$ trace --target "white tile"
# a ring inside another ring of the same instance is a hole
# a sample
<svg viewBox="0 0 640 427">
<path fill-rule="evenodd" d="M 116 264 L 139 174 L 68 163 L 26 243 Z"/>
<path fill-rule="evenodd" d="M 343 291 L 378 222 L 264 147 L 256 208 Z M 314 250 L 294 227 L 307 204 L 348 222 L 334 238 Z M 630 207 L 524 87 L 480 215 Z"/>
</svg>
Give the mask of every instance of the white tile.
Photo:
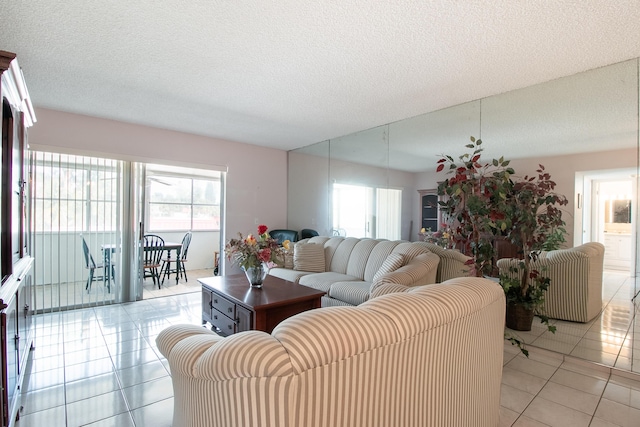
<svg viewBox="0 0 640 427">
<path fill-rule="evenodd" d="M 505 408 L 501 406 L 500 409 L 500 416 L 499 427 L 510 427 L 516 420 L 520 415 L 518 412 Z"/>
<path fill-rule="evenodd" d="M 172 426 L 173 410 L 173 398 L 165 400 L 131 411 L 136 426 L 170 427 Z"/>
<path fill-rule="evenodd" d="M 564 369 L 560 368 L 549 381 L 559 384 L 597 396 L 601 396 L 607 383 L 607 380 L 600 379 Z"/>
<path fill-rule="evenodd" d="M 53 408 L 24 415 L 21 415 L 19 422 L 17 423 L 17 427 L 32 427 L 55 426 L 66 426 L 66 414 L 64 405 Z"/>
<path fill-rule="evenodd" d="M 590 425 L 590 427 L 620 427 L 619 425 L 594 417 Z"/>
<path fill-rule="evenodd" d="M 72 382 L 67 382 L 65 385 L 65 392 L 67 404 L 99 395 L 104 394 L 118 390 L 120 387 L 115 371 L 111 373 L 87 378 Z"/>
<path fill-rule="evenodd" d="M 582 347 L 576 347 L 571 351 L 570 355 L 576 357 L 596 362 L 601 363 L 608 366 L 613 366 L 615 363 L 617 355 L 613 354 L 604 352 L 600 350 L 593 350 Z"/>
<path fill-rule="evenodd" d="M 631 389 L 628 387 L 614 383 L 610 381 L 607 385 L 604 392 L 602 397 L 615 402 L 628 406 L 630 405 L 631 395 Z"/>
<path fill-rule="evenodd" d="M 537 347 L 548 350 L 564 354 L 569 354 L 575 347 L 575 343 L 565 342 L 550 338 L 542 337 L 533 341 L 531 345 Z"/>
<path fill-rule="evenodd" d="M 85 427 L 136 427 L 132 418 L 132 415 L 128 412 L 108 418 L 85 425 Z"/>
<path fill-rule="evenodd" d="M 608 380 L 611 374 L 612 370 L 611 368 L 600 364 L 582 359 L 580 359 L 570 356 L 565 356 L 565 362 L 560 366 L 564 369 L 601 379 Z"/>
<path fill-rule="evenodd" d="M 128 387 L 165 376 L 168 376 L 168 372 L 163 364 L 158 360 L 153 362 L 116 371 L 122 387 Z"/>
<path fill-rule="evenodd" d="M 525 416 L 520 416 L 517 420 L 513 425 L 513 427 L 548 427 L 549 425 L 532 419 Z"/>
<path fill-rule="evenodd" d="M 589 415 L 593 415 L 599 401 L 599 396 L 594 395 L 583 391 L 553 382 L 549 382 L 541 391 L 538 396 L 550 401 L 554 402 L 585 413 Z"/>
<path fill-rule="evenodd" d="M 500 402 L 501 406 L 521 414 L 533 399 L 535 395 L 505 384 L 501 384 L 501 395 Z"/>
<path fill-rule="evenodd" d="M 534 395 L 538 393 L 542 389 L 546 382 L 544 379 L 525 373 L 506 367 L 503 368 L 502 383 Z"/>
<path fill-rule="evenodd" d="M 523 413 L 523 415 L 536 421 L 555 427 L 588 427 L 592 417 L 584 413 L 545 399 L 540 397 L 536 397 Z"/>
<path fill-rule="evenodd" d="M 63 384 L 58 386 L 37 390 L 27 393 L 23 393 L 21 396 L 21 406 L 24 408 L 22 414 L 28 414 L 65 405 L 64 386 Z"/>
<path fill-rule="evenodd" d="M 128 405 L 129 409 L 135 409 L 161 401 L 168 399 L 173 397 L 173 388 L 171 378 L 167 376 L 123 389 Z"/>
<path fill-rule="evenodd" d="M 518 356 L 508 363 L 506 367 L 533 375 L 541 378 L 547 380 L 554 374 L 557 369 L 557 366 L 553 366 L 524 356 Z"/>
<path fill-rule="evenodd" d="M 637 427 L 640 423 L 640 409 L 635 409 L 607 399 L 606 398 L 602 398 L 594 416 L 598 418 L 623 427 Z"/>
<path fill-rule="evenodd" d="M 122 392 L 119 390 L 86 399 L 77 401 L 66 405 L 67 411 L 67 421 L 69 426 L 80 426 L 105 419 L 120 414 L 127 412 L 127 407 Z"/>
</svg>

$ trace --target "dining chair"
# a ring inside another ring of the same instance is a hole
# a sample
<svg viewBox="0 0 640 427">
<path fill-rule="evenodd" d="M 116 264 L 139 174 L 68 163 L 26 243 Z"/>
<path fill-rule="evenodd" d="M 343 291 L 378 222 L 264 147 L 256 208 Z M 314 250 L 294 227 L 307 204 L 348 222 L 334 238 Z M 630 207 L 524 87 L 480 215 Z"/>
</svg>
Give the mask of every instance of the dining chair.
<svg viewBox="0 0 640 427">
<path fill-rule="evenodd" d="M 151 234 L 146 234 L 144 237 L 143 264 L 143 268 L 144 272 L 143 279 L 150 277 L 152 278 L 154 284 L 157 284 L 159 289 L 161 288 L 160 277 L 160 269 L 162 260 L 162 256 L 165 249 L 165 243 L 163 238 L 157 235 Z"/>
<path fill-rule="evenodd" d="M 185 282 L 188 282 L 185 265 L 187 261 L 187 256 L 189 247 L 192 237 L 192 232 L 188 231 L 183 237 L 181 245 L 180 256 L 180 262 L 178 262 L 178 257 L 174 258 L 170 258 L 170 252 L 167 253 L 167 256 L 162 259 L 162 265 L 161 272 L 163 272 L 162 283 L 163 284 L 166 277 L 170 277 L 170 273 L 175 273 L 178 278 L 183 275 L 185 279 Z M 177 265 L 173 268 L 171 266 L 172 262 Z"/>
<path fill-rule="evenodd" d="M 102 280 L 105 284 L 109 293 L 110 293 L 110 281 L 107 280 L 105 266 L 103 263 L 96 263 L 91 253 L 84 237 L 81 235 L 82 244 L 85 263 L 85 268 L 89 270 L 89 274 L 85 288 L 89 293 L 91 288 L 91 283 L 95 280 Z M 102 269 L 102 275 L 96 276 L 95 274 L 96 270 L 99 270 Z"/>
</svg>

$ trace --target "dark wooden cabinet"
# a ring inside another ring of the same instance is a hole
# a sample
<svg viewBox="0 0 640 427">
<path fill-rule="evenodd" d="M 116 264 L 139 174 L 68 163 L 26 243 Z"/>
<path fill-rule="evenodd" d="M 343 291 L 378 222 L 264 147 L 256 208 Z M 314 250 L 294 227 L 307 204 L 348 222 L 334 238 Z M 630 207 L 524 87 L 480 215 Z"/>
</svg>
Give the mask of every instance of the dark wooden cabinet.
<svg viewBox="0 0 640 427">
<path fill-rule="evenodd" d="M 214 331 L 225 336 L 240 332 L 251 330 L 259 330 L 269 333 L 283 320 L 304 311 L 321 307 L 321 297 L 326 293 L 275 277 L 268 275 L 261 289 L 254 289 L 250 287 L 244 274 L 239 275 L 219 276 L 197 279 L 202 286 L 202 318 L 203 324 L 210 323 Z"/>
<path fill-rule="evenodd" d="M 0 296 L 0 351 L 2 388 L 0 395 L 0 419 L 2 427 L 13 426 L 19 414 L 20 402 L 20 390 L 25 377 L 25 372 L 30 351 L 33 345 L 32 308 L 32 289 L 33 283 L 32 270 L 33 260 L 30 255 L 29 246 L 29 174 L 26 160 L 27 140 L 27 130 L 35 121 L 35 116 L 21 70 L 18 65 L 16 55 L 10 52 L 0 51 L 0 98 L 2 102 L 2 127 L 0 184 L 2 189 L 0 202 L 0 273 L 1 277 Z"/>
<path fill-rule="evenodd" d="M 434 232 L 438 230 L 442 221 L 438 206 L 439 197 L 436 189 L 426 189 L 424 190 L 418 190 L 420 198 L 420 210 L 421 218 L 420 229 L 424 228 L 425 230 L 429 230 Z"/>
<path fill-rule="evenodd" d="M 253 323 L 253 312 L 249 309 L 237 303 L 213 289 L 203 285 L 202 290 L 203 312 L 202 311 L 203 322 L 209 322 L 214 330 L 220 334 L 225 336 L 234 334 L 239 332 L 251 330 Z"/>
</svg>

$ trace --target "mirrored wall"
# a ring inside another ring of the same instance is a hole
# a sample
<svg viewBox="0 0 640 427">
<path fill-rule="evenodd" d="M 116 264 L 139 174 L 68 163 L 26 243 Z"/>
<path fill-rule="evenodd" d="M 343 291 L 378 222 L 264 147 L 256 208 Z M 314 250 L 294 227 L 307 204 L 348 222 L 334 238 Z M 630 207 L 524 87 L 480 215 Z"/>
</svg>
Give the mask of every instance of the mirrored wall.
<svg viewBox="0 0 640 427">
<path fill-rule="evenodd" d="M 638 58 L 548 82 L 417 116 L 291 151 L 289 155 L 288 227 L 294 229 L 313 228 L 323 235 L 347 235 L 357 237 L 395 238 L 418 241 L 421 221 L 420 191 L 433 190 L 446 175 L 435 172 L 437 158 L 444 154 L 456 157 L 463 153 L 471 135 L 483 139 L 484 159 L 506 157 L 519 175 L 533 174 L 541 163 L 557 183 L 556 190 L 570 199 L 563 215 L 568 232 L 566 247 L 576 246 L 584 242 L 612 240 L 612 230 L 624 230 L 615 239 L 628 237 L 628 241 L 609 249 L 604 281 L 602 314 L 587 324 L 557 321 L 558 333 L 551 334 L 538 327 L 520 335 L 530 345 L 640 373 L 640 324 L 634 325 L 635 309 L 632 299 L 639 289 L 636 284 L 638 199 L 637 195 L 639 119 Z M 631 202 L 631 226 L 624 228 L 605 224 L 605 206 L 620 198 Z M 355 211 L 355 205 L 359 206 L 356 222 L 340 213 L 346 210 Z"/>
</svg>

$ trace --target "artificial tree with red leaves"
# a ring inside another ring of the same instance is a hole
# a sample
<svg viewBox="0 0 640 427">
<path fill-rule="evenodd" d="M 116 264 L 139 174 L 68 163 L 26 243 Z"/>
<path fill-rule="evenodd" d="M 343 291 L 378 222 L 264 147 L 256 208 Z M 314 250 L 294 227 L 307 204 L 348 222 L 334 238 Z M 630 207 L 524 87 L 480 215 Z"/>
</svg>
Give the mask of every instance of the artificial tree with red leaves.
<svg viewBox="0 0 640 427">
<path fill-rule="evenodd" d="M 568 203 L 567 198 L 554 192 L 556 184 L 541 164 L 536 171 L 536 176 L 517 178 L 513 169 L 503 157 L 487 162 L 482 161 L 482 141 L 471 136 L 471 143 L 465 146 L 471 151 L 460 156 L 458 161 L 447 155 L 438 160 L 437 172 L 447 171 L 451 176 L 438 184 L 438 194 L 443 199 L 439 203 L 440 209 L 447 221 L 456 247 L 471 258 L 470 262 L 473 274 L 479 277 L 496 275 L 494 261 L 495 257 L 494 240 L 498 237 L 504 238 L 518 247 L 522 260 L 516 270 L 500 277 L 500 283 L 504 290 L 509 306 L 519 305 L 537 315 L 550 331 L 555 331 L 544 314 L 544 294 L 550 284 L 549 278 L 531 266 L 542 250 L 557 249 L 564 240 L 565 230 L 560 207 Z M 508 338 L 517 345 L 521 344 L 518 339 Z"/>
</svg>

